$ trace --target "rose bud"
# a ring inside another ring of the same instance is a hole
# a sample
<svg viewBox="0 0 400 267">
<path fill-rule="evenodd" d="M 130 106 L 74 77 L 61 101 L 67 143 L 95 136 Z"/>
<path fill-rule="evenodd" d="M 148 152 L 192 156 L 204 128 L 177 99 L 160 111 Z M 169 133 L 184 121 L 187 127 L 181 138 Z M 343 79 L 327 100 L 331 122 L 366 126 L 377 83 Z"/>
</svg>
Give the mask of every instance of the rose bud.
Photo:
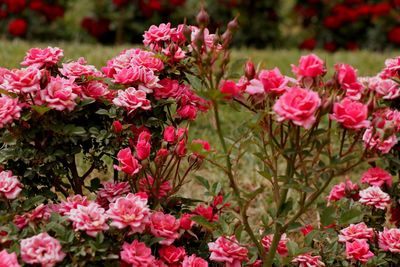
<svg viewBox="0 0 400 267">
<path fill-rule="evenodd" d="M 245 74 L 246 78 L 250 81 L 250 80 L 254 79 L 254 78 L 256 74 L 255 67 L 254 68 L 254 63 L 250 60 L 248 60 L 245 65 Z"/>
<path fill-rule="evenodd" d="M 123 128 L 122 123 L 121 125 L 120 121 L 114 121 L 113 124 L 113 129 L 114 133 L 118 133 L 117 134 L 121 132 L 122 132 Z"/>
<path fill-rule="evenodd" d="M 204 27 L 208 25 L 209 21 L 209 16 L 207 12 L 205 10 L 203 6 L 198 14 L 197 13 L 196 20 L 199 26 L 204 26 Z"/>
</svg>

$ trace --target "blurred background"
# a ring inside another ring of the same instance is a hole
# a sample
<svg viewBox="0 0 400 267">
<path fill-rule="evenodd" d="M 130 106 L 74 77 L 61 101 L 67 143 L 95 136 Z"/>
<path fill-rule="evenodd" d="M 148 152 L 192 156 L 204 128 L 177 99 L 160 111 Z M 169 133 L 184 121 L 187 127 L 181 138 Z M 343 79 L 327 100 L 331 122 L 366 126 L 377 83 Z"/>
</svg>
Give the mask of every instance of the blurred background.
<svg viewBox="0 0 400 267">
<path fill-rule="evenodd" d="M 238 0 L 205 0 L 205 4 L 212 20 L 210 27 L 212 31 L 218 28 L 223 28 L 230 19 L 239 14 L 240 30 L 236 35 L 234 44 L 239 47 L 260 48 L 297 48 L 310 50 L 323 49 L 327 51 L 367 49 L 385 51 L 400 47 L 400 0 Z M 201 2 L 197 0 L 0 0 L 0 40 L 20 39 L 37 42 L 56 41 L 68 41 L 91 44 L 96 43 L 109 45 L 135 43 L 141 43 L 143 33 L 150 25 L 171 22 L 174 26 L 186 20 L 188 24 L 193 23 Z"/>
</svg>

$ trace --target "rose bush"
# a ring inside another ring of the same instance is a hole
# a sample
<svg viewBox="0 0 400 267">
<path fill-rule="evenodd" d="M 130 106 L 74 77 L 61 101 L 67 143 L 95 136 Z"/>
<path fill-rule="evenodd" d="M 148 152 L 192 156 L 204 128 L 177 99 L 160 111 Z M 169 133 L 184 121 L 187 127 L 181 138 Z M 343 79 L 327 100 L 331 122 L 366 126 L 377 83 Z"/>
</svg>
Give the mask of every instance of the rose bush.
<svg viewBox="0 0 400 267">
<path fill-rule="evenodd" d="M 211 33 L 207 28 L 208 14 L 202 9 L 197 17 L 199 26 L 162 24 L 151 26 L 144 34 L 144 49 L 126 49 L 113 58 L 100 70 L 81 59 L 62 63 L 63 51 L 58 48 L 33 48 L 28 51 L 20 69 L 0 68 L 0 120 L 2 145 L 0 149 L 0 264 L 10 266 L 33 264 L 44 266 L 346 266 L 354 265 L 393 266 L 400 264 L 400 234 L 396 227 L 400 225 L 399 186 L 392 176 L 399 169 L 397 139 L 400 128 L 399 112 L 394 108 L 400 87 L 400 58 L 389 59 L 381 73 L 374 77 L 357 77 L 357 71 L 349 65 L 337 64 L 332 78 L 325 78 L 328 66 L 316 54 L 304 55 L 292 67 L 293 77 L 284 76 L 279 69 L 256 69 L 251 61 L 230 63 L 230 48 L 238 23 L 234 18 L 223 33 Z M 205 162 L 221 178 L 225 176 L 227 181 L 213 181 L 200 173 L 195 176 L 206 192 L 203 200 L 182 197 L 178 193 Z M 217 138 L 211 144 L 204 140 L 191 138 L 190 123 L 209 109 Z M 221 116 L 221 107 L 246 114 L 245 121 L 232 121 L 235 130 L 228 132 Z M 389 90 L 381 90 L 389 81 L 393 82 Z M 254 172 L 255 183 L 247 182 Z M 337 180 L 330 193 L 325 190 Z M 242 65 L 245 73 L 236 73 Z"/>
</svg>

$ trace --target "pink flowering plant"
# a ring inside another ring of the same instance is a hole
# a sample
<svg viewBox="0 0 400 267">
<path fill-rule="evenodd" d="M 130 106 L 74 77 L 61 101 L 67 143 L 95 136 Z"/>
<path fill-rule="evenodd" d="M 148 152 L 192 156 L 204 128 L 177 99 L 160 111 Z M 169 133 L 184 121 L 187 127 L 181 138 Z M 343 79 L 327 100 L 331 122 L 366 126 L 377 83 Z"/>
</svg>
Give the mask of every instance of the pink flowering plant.
<svg viewBox="0 0 400 267">
<path fill-rule="evenodd" d="M 38 265 L 43 266 L 297 266 L 397 266 L 400 262 L 400 226 L 399 185 L 392 177 L 398 168 L 397 134 L 400 130 L 399 111 L 394 108 L 400 91 L 400 58 L 390 59 L 381 73 L 374 77 L 358 77 L 356 69 L 346 64 L 335 64 L 333 77 L 326 77 L 327 65 L 315 54 L 302 56 L 297 64 L 292 65 L 293 77 L 286 76 L 277 68 L 263 69 L 248 61 L 231 62 L 229 49 L 238 25 L 234 18 L 223 33 L 211 33 L 207 28 L 209 18 L 204 9 L 197 16 L 198 26 L 162 24 L 151 26 L 143 35 L 144 49 L 125 49 L 100 69 L 87 63 L 84 58 L 66 62 L 61 48 L 31 48 L 18 69 L 0 68 L 0 132 L 2 145 L 0 149 L 0 266 Z M 191 137 L 190 124 L 207 110 L 217 137 L 212 143 Z M 187 198 L 179 194 L 193 176 L 205 189 L 204 199 Z M 228 122 L 221 119 L 222 110 L 245 114 L 245 120 Z M 217 181 L 194 173 L 204 164 L 221 178 Z M 244 75 L 236 72 L 244 63 Z M 253 173 L 256 182 L 248 183 Z"/>
</svg>

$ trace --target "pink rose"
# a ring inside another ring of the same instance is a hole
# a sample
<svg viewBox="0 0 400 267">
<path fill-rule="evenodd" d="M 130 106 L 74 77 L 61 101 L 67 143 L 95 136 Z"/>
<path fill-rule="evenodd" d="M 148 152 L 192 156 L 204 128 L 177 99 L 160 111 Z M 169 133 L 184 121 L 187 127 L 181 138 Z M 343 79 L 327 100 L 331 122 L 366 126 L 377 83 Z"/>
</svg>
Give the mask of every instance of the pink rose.
<svg viewBox="0 0 400 267">
<path fill-rule="evenodd" d="M 119 121 L 114 121 L 113 124 L 113 132 L 117 134 L 122 132 L 123 130 L 123 126 L 121 122 Z"/>
<path fill-rule="evenodd" d="M 288 120 L 292 121 L 296 125 L 301 126 L 307 129 L 311 128 L 315 121 L 315 113 L 321 104 L 321 100 L 317 92 L 297 87 L 289 88 L 287 92 L 283 93 L 275 103 L 273 107 L 274 112 L 278 115 L 277 120 L 281 122 L 281 121 Z"/>
<path fill-rule="evenodd" d="M 26 66 L 36 66 L 37 68 L 53 66 L 54 65 L 63 57 L 63 52 L 60 48 L 56 47 L 48 47 L 43 49 L 37 48 L 32 48 L 28 51 L 26 56 L 21 64 L 21 65 Z"/>
<path fill-rule="evenodd" d="M 399 78 L 400 76 L 400 55 L 399 57 L 390 59 L 387 59 L 385 62 L 386 67 L 384 69 L 379 76 L 383 79 Z"/>
<path fill-rule="evenodd" d="M 137 159 L 133 157 L 132 153 L 130 148 L 127 148 L 120 150 L 118 154 L 117 153 L 117 158 L 119 162 L 119 166 L 115 165 L 114 166 L 115 170 L 122 171 L 126 173 L 131 176 L 138 173 L 140 171 L 141 167 L 141 166 L 137 160 Z"/>
<path fill-rule="evenodd" d="M 191 120 L 192 121 L 196 119 L 197 115 L 197 109 L 195 106 L 191 105 L 186 105 L 179 107 L 177 110 L 177 114 L 178 114 L 180 118 L 185 119 Z"/>
<path fill-rule="evenodd" d="M 283 234 L 280 239 L 277 249 L 278 254 L 285 257 L 286 256 L 288 256 L 288 249 L 286 245 L 286 244 L 289 240 L 286 235 L 287 234 Z M 268 252 L 272 243 L 273 237 L 273 235 L 267 235 L 262 238 L 261 243 L 267 253 Z"/>
<path fill-rule="evenodd" d="M 186 256 L 183 261 L 182 263 L 182 267 L 208 267 L 208 262 L 202 258 L 198 257 L 194 254 L 190 255 L 192 256 Z"/>
<path fill-rule="evenodd" d="M 321 256 L 313 256 L 309 253 L 305 253 L 295 257 L 292 261 L 292 263 L 294 263 L 298 264 L 298 267 L 325 267 L 325 265 L 321 260 Z"/>
<path fill-rule="evenodd" d="M 382 138 L 383 134 L 381 130 L 370 127 L 370 128 L 366 129 L 363 135 L 363 139 L 364 145 L 367 148 L 372 150 L 372 149 L 380 151 L 383 155 L 387 153 L 391 150 L 393 146 L 397 144 L 398 141 L 396 135 L 394 134 L 391 135 L 385 139 Z"/>
<path fill-rule="evenodd" d="M 340 230 L 340 234 L 338 236 L 338 241 L 341 242 L 351 242 L 358 239 L 372 240 L 374 236 L 374 229 L 372 228 L 368 228 L 366 224 L 363 222 L 356 224 L 351 224 L 346 228 Z"/>
<path fill-rule="evenodd" d="M 118 183 L 110 182 L 103 182 L 102 184 L 102 188 L 99 189 L 97 193 L 97 197 L 96 201 L 100 204 L 106 204 L 102 207 L 108 207 L 108 204 L 115 201 L 117 198 L 125 195 L 131 192 L 131 190 L 130 186 L 128 182 L 116 182 Z"/>
<path fill-rule="evenodd" d="M 156 237 L 160 237 L 164 239 L 158 242 L 161 244 L 164 245 L 171 245 L 179 236 L 178 230 L 180 225 L 179 220 L 177 220 L 174 216 L 160 212 L 156 212 L 151 215 L 150 224 L 150 230 L 152 234 Z"/>
<path fill-rule="evenodd" d="M 168 60 L 172 63 L 174 63 L 178 62 L 186 57 L 186 55 L 185 51 L 182 50 L 182 48 L 174 44 L 170 44 L 167 48 L 162 49 L 162 53 L 170 59 Z"/>
<path fill-rule="evenodd" d="M 149 176 L 144 177 L 139 180 L 139 190 L 145 192 L 150 195 L 153 196 L 158 199 L 163 198 L 168 195 L 168 194 L 172 189 L 172 187 L 169 181 L 162 181 L 162 179 L 157 183 L 155 185 L 155 180 L 152 176 L 148 175 Z"/>
<path fill-rule="evenodd" d="M 151 255 L 151 249 L 147 247 L 145 243 L 140 242 L 136 239 L 130 244 L 126 242 L 125 242 L 122 247 L 122 251 L 120 253 L 121 259 L 125 262 L 131 264 L 131 266 L 138 266 L 149 267 L 153 266 L 153 263 L 155 260 L 154 256 Z"/>
<path fill-rule="evenodd" d="M 209 222 L 213 222 L 218 221 L 219 217 L 218 216 L 214 210 L 212 206 L 204 206 L 203 204 L 199 204 L 193 211 L 193 214 L 199 215 L 203 217 L 209 221 Z"/>
<path fill-rule="evenodd" d="M 379 187 L 375 186 L 372 186 L 364 190 L 361 190 L 359 194 L 360 196 L 359 202 L 363 204 L 368 206 L 372 206 L 378 209 L 386 209 L 387 207 L 390 203 L 390 196 L 386 193 L 382 191 Z"/>
<path fill-rule="evenodd" d="M 92 202 L 86 206 L 78 205 L 76 209 L 71 209 L 68 214 L 68 218 L 72 223 L 73 227 L 76 231 L 80 230 L 86 232 L 89 236 L 96 237 L 98 233 L 109 229 L 109 226 L 107 224 L 107 217 L 105 213 L 105 209 L 96 203 Z"/>
<path fill-rule="evenodd" d="M 175 149 L 176 154 L 180 157 L 184 157 L 185 156 L 187 152 L 186 141 L 185 139 L 181 139 L 178 143 L 176 147 L 176 151 Z"/>
<path fill-rule="evenodd" d="M 129 62 L 133 64 L 138 66 L 142 66 L 149 69 L 153 71 L 160 71 L 164 69 L 164 65 L 163 61 L 159 58 L 152 52 L 147 51 L 139 49 L 129 49 L 124 52 L 128 57 Z"/>
<path fill-rule="evenodd" d="M 373 257 L 374 255 L 369 249 L 369 245 L 365 239 L 357 239 L 359 240 L 355 240 L 352 242 L 346 242 L 346 258 L 352 260 L 359 261 L 362 263 L 366 263 L 369 259 Z"/>
<path fill-rule="evenodd" d="M 53 267 L 59 262 L 63 261 L 66 254 L 62 251 L 62 248 L 58 240 L 50 236 L 46 233 L 41 233 L 30 238 L 22 239 L 20 243 L 22 260 L 26 263 L 31 264 L 41 264 L 42 267 Z"/>
<path fill-rule="evenodd" d="M 362 88 L 363 90 L 362 84 L 358 82 L 357 77 L 357 70 L 356 70 L 351 66 L 347 64 L 336 64 L 335 67 L 337 80 L 340 85 L 346 92 L 346 96 L 351 99 L 354 100 L 358 100 L 361 98 Z"/>
<path fill-rule="evenodd" d="M 239 94 L 240 90 L 236 85 L 236 84 L 234 81 L 230 80 L 222 80 L 219 87 L 221 93 L 227 98 L 231 98 L 236 96 Z"/>
<path fill-rule="evenodd" d="M 400 87 L 398 83 L 392 80 L 387 79 L 389 80 L 379 80 L 379 81 L 374 89 L 376 90 L 374 90 L 377 94 L 379 96 L 383 99 L 387 99 L 389 100 L 397 98 L 400 96 Z"/>
<path fill-rule="evenodd" d="M 146 99 L 146 92 L 142 91 L 143 90 L 138 90 L 133 87 L 130 87 L 124 90 L 118 90 L 118 95 L 115 99 L 114 97 L 113 103 L 117 106 L 122 107 L 126 109 L 130 112 L 132 112 L 140 108 L 144 110 L 148 110 L 151 109 L 151 104 L 150 100 Z"/>
<path fill-rule="evenodd" d="M 362 174 L 361 178 L 361 182 L 364 183 L 368 183 L 369 185 L 381 187 L 384 183 L 385 184 L 390 187 L 392 186 L 392 176 L 386 171 L 378 167 L 368 169 L 365 173 Z"/>
<path fill-rule="evenodd" d="M 245 92 L 249 94 L 250 95 L 257 95 L 264 94 L 265 92 L 264 86 L 262 82 L 260 80 L 256 79 L 253 79 L 246 83 L 245 88 Z"/>
<path fill-rule="evenodd" d="M 217 262 L 224 263 L 226 267 L 237 267 L 241 266 L 241 263 L 248 260 L 247 253 L 248 255 L 248 249 L 240 245 L 234 236 L 227 237 L 221 236 L 214 242 L 208 243 L 209 251 L 211 252 L 210 259 Z"/>
<path fill-rule="evenodd" d="M 160 256 L 166 263 L 171 264 L 176 263 L 182 260 L 186 256 L 186 252 L 184 248 L 185 247 L 176 247 L 172 245 L 168 246 L 162 246 L 159 250 L 159 254 Z"/>
<path fill-rule="evenodd" d="M 262 82 L 264 89 L 266 93 L 271 93 L 280 95 L 287 91 L 287 87 L 288 79 L 284 76 L 283 76 L 278 68 L 275 68 L 271 70 L 261 70 L 259 74 L 258 75 L 258 79 Z"/>
<path fill-rule="evenodd" d="M 181 215 L 180 222 L 180 228 L 186 230 L 190 230 L 195 223 L 190 218 L 194 215 L 186 213 L 185 213 Z"/>
<path fill-rule="evenodd" d="M 21 118 L 20 117 L 21 106 L 18 103 L 18 99 L 16 98 L 12 98 L 8 96 L 4 95 L 5 96 L 0 96 L 0 128 L 2 128 L 7 124 L 11 123 L 13 120 Z"/>
<path fill-rule="evenodd" d="M 177 80 L 172 80 L 168 78 L 165 78 L 161 80 L 157 83 L 161 86 L 154 88 L 154 97 L 158 100 L 163 99 L 167 99 L 171 97 L 177 97 L 179 93 L 183 87 L 181 86 Z"/>
<path fill-rule="evenodd" d="M 297 78 L 300 79 L 305 77 L 309 77 L 313 78 L 318 76 L 322 76 L 326 73 L 326 69 L 324 63 L 324 61 L 314 54 L 311 54 L 306 56 L 302 56 L 299 61 L 299 66 L 291 65 L 292 69 L 292 72 L 296 74 Z"/>
<path fill-rule="evenodd" d="M 17 255 L 13 252 L 9 254 L 4 248 L 0 253 L 0 267 L 20 267 L 20 266 L 17 259 Z"/>
<path fill-rule="evenodd" d="M 108 217 L 112 220 L 111 226 L 117 227 L 119 230 L 130 226 L 130 233 L 142 233 L 149 221 L 150 211 L 147 202 L 147 198 L 142 197 L 141 195 L 129 193 L 126 197 L 121 197 L 117 198 L 114 202 L 109 204 L 109 209 L 107 212 Z"/>
<path fill-rule="evenodd" d="M 40 90 L 41 71 L 35 67 L 31 67 L 24 69 L 15 69 L 8 72 L 3 76 L 6 82 L 6 89 L 7 89 L 15 93 L 34 93 Z"/>
<path fill-rule="evenodd" d="M 68 196 L 66 200 L 61 202 L 58 207 L 58 212 L 62 215 L 68 215 L 71 209 L 75 209 L 79 206 L 77 205 L 83 206 L 87 206 L 89 205 L 89 201 L 87 200 L 86 196 L 76 195 L 72 196 Z"/>
<path fill-rule="evenodd" d="M 168 126 L 164 129 L 163 138 L 166 142 L 167 142 L 171 144 L 175 142 L 176 140 L 175 128 L 172 126 Z"/>
<path fill-rule="evenodd" d="M 59 77 L 52 77 L 45 89 L 40 91 L 40 95 L 39 102 L 42 103 L 46 103 L 48 107 L 57 110 L 62 111 L 66 109 L 71 111 L 75 108 L 76 104 L 75 100 L 78 96 L 76 93 L 80 91 L 80 87 L 75 84 L 73 79 L 66 79 Z"/>
<path fill-rule="evenodd" d="M 140 137 L 143 134 L 139 135 L 138 141 L 135 148 L 136 148 L 136 151 L 137 157 L 139 160 L 143 160 L 147 159 L 150 155 L 151 149 L 151 145 L 149 141 Z"/>
<path fill-rule="evenodd" d="M 342 182 L 334 186 L 333 187 L 328 197 L 327 198 L 328 201 L 337 201 L 345 197 L 350 197 L 359 191 L 359 187 L 357 184 L 353 183 L 348 179 L 344 182 Z"/>
<path fill-rule="evenodd" d="M 0 174 L 0 197 L 3 197 L 7 199 L 14 199 L 18 196 L 22 189 L 22 184 L 18 181 L 17 177 L 13 175 L 11 171 L 1 171 Z"/>
<path fill-rule="evenodd" d="M 360 102 L 352 100 L 348 98 L 344 98 L 340 103 L 335 103 L 333 109 L 333 114 L 329 115 L 331 120 L 335 120 L 340 123 L 344 127 L 350 129 L 355 129 L 355 130 L 369 127 L 370 123 L 367 119 L 368 117 L 368 107 Z"/>
<path fill-rule="evenodd" d="M 385 228 L 383 232 L 379 232 L 379 248 L 380 248 L 385 251 L 389 251 L 393 253 L 400 253 L 400 229 L 395 228 L 389 229 Z"/>
<path fill-rule="evenodd" d="M 64 66 L 60 69 L 60 73 L 67 77 L 77 78 L 81 78 L 81 76 L 88 76 L 101 77 L 104 75 L 99 71 L 97 70 L 95 66 L 91 65 L 85 65 L 87 64 L 86 60 L 82 57 L 77 60 L 79 61 L 74 61 L 67 63 L 63 63 L 62 66 Z"/>
<path fill-rule="evenodd" d="M 171 39 L 171 24 L 169 23 L 166 24 L 162 23 L 158 26 L 153 25 L 146 31 L 145 31 L 143 36 L 144 38 L 143 42 L 145 46 L 148 46 L 157 51 L 160 47 L 159 43 Z"/>
<path fill-rule="evenodd" d="M 111 92 L 108 90 L 108 86 L 104 83 L 100 81 L 90 81 L 82 86 L 82 98 L 88 98 L 99 99 L 100 97 L 104 97 Z"/>
</svg>

